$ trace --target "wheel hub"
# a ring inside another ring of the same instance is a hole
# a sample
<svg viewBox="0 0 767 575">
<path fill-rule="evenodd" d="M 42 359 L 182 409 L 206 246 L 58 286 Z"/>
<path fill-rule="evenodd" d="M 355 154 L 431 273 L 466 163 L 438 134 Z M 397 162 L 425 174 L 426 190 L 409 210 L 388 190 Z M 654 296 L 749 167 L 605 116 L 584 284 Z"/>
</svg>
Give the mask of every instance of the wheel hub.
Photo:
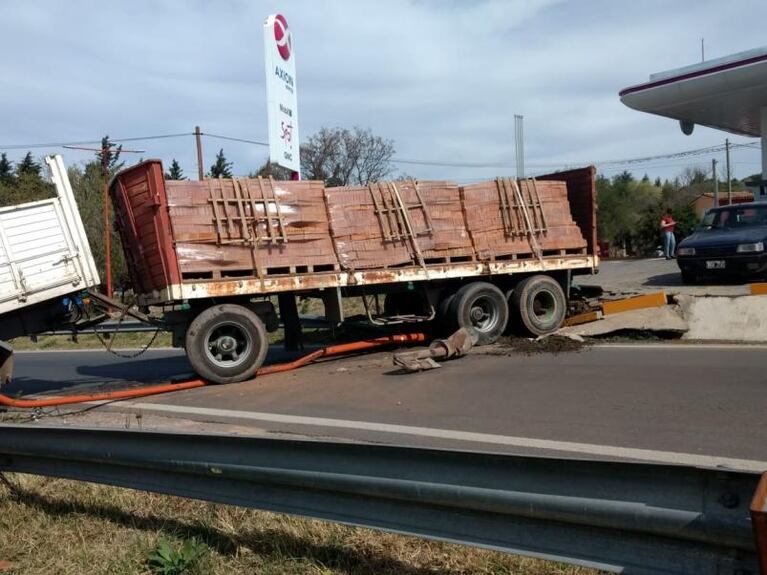
<svg viewBox="0 0 767 575">
<path fill-rule="evenodd" d="M 208 332 L 206 350 L 209 359 L 215 364 L 221 367 L 233 367 L 240 364 L 246 359 L 251 347 L 251 341 L 246 331 L 236 324 L 226 323 L 215 327 Z"/>
</svg>

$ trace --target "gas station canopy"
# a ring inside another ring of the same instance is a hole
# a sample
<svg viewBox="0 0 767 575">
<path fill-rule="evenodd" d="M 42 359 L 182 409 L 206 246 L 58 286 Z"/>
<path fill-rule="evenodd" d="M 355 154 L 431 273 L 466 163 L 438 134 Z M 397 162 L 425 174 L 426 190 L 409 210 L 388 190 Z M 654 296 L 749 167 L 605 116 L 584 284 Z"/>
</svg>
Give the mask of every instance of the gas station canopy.
<svg viewBox="0 0 767 575">
<path fill-rule="evenodd" d="M 633 109 L 679 120 L 685 132 L 691 131 L 693 125 L 698 124 L 740 135 L 758 137 L 763 135 L 761 111 L 767 108 L 767 47 L 762 47 L 721 58 L 651 75 L 649 82 L 629 87 L 619 92 L 622 102 Z"/>
</svg>

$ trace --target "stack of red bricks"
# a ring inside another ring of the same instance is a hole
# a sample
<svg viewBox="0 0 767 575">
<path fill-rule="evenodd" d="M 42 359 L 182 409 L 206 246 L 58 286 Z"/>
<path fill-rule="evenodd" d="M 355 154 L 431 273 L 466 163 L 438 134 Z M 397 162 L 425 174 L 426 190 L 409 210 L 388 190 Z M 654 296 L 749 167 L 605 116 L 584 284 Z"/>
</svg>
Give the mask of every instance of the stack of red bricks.
<svg viewBox="0 0 767 575">
<path fill-rule="evenodd" d="M 498 181 L 489 181 L 461 187 L 466 213 L 466 225 L 471 235 L 478 258 L 482 260 L 523 256 L 534 257 L 537 247 L 544 252 L 551 251 L 570 251 L 585 248 L 586 243 L 578 227 L 571 217 L 566 184 L 559 181 L 540 181 L 522 180 L 518 182 L 508 181 L 506 197 L 501 198 L 503 184 Z M 504 204 L 508 206 L 504 215 Z M 535 207 L 540 201 L 540 208 Z"/>
<path fill-rule="evenodd" d="M 470 237 L 466 229 L 458 185 L 448 182 L 417 182 L 408 180 L 360 186 L 326 188 L 325 192 L 331 228 L 340 264 L 345 269 L 365 269 L 413 264 L 445 262 L 455 258 L 472 259 L 474 253 Z"/>
<path fill-rule="evenodd" d="M 285 273 L 296 272 L 296 268 L 309 268 L 299 271 L 309 271 L 319 267 L 325 270 L 337 268 L 337 261 L 331 239 L 323 191 L 324 183 L 316 181 L 286 182 L 260 179 L 213 179 L 202 181 L 165 181 L 170 220 L 182 275 L 192 276 L 213 270 L 218 273 L 246 276 L 264 274 L 275 268 Z"/>
</svg>

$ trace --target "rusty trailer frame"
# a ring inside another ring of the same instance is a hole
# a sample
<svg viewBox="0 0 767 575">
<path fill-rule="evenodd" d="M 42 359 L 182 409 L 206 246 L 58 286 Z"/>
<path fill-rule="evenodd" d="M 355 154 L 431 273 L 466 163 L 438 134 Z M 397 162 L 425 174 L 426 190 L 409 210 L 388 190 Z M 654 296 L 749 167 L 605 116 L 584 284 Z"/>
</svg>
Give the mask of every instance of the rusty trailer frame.
<svg viewBox="0 0 767 575">
<path fill-rule="evenodd" d="M 346 288 L 414 282 L 422 282 L 468 278 L 480 278 L 500 275 L 542 273 L 558 271 L 589 270 L 593 273 L 598 265 L 598 255 L 571 255 L 501 261 L 434 264 L 350 272 L 342 271 L 278 275 L 261 278 L 231 278 L 215 280 L 203 280 L 175 284 L 139 296 L 140 305 L 159 305 L 174 301 L 204 298 L 216 298 L 242 296 L 272 295 L 284 292 L 294 292 L 298 294 L 337 288 Z"/>
</svg>

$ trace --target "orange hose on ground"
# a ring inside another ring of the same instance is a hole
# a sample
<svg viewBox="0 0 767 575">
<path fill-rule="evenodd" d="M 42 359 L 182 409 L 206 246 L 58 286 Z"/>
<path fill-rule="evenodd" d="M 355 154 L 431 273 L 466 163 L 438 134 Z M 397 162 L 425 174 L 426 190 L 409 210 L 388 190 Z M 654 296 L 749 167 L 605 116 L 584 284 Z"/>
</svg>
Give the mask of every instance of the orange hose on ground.
<svg viewBox="0 0 767 575">
<path fill-rule="evenodd" d="M 0 394 L 0 405 L 8 407 L 21 408 L 39 408 L 95 401 L 106 401 L 137 398 L 190 389 L 206 386 L 209 382 L 199 379 L 175 384 L 164 384 L 136 389 L 70 396 L 53 397 L 42 399 L 16 399 Z M 411 334 L 398 334 L 354 342 L 329 346 L 310 353 L 291 362 L 270 365 L 260 368 L 257 372 L 257 376 L 261 376 L 288 371 L 301 367 L 321 357 L 328 357 L 362 351 L 386 345 L 424 342 L 427 338 L 422 332 Z"/>
<path fill-rule="evenodd" d="M 136 389 L 81 395 L 66 396 L 27 400 L 21 399 L 16 399 L 0 394 L 0 405 L 18 408 L 28 408 L 49 407 L 61 405 L 94 401 L 103 401 L 135 398 L 205 386 L 206 382 L 196 380 L 177 384 L 166 384 Z"/>
</svg>

